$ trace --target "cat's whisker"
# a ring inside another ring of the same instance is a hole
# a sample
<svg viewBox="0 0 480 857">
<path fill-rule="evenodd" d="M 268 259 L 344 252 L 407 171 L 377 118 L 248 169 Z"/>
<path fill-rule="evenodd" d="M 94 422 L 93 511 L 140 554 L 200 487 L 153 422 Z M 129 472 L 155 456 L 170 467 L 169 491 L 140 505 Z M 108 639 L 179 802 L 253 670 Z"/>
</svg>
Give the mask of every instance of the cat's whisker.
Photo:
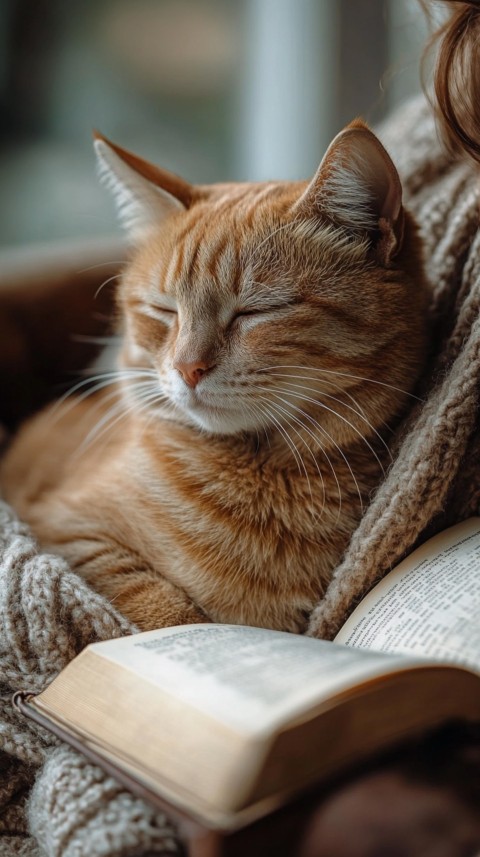
<svg viewBox="0 0 480 857">
<path fill-rule="evenodd" d="M 310 402 L 329 412 L 350 427 L 366 445 L 376 460 L 382 472 L 384 478 L 386 474 L 382 461 L 368 440 L 359 430 L 355 425 L 332 408 L 317 399 L 295 393 L 289 390 L 283 390 L 287 395 L 305 402 Z M 271 391 L 274 395 L 278 395 L 273 391 Z"/>
<path fill-rule="evenodd" d="M 106 431 L 110 429 L 110 425 L 105 429 L 101 430 L 109 421 L 113 421 L 115 417 L 119 414 L 123 417 L 127 415 L 131 410 L 131 406 L 123 400 L 119 400 L 115 405 L 111 406 L 107 412 L 89 431 L 72 456 L 72 460 L 79 458 L 87 452 L 94 440 L 98 441 Z"/>
<path fill-rule="evenodd" d="M 253 402 L 248 403 L 244 401 L 243 406 L 253 417 L 253 421 L 255 424 L 255 431 L 257 439 L 257 453 L 260 447 L 260 438 L 259 431 L 257 426 L 258 416 L 260 412 Z M 260 414 L 261 417 L 266 415 Z"/>
<path fill-rule="evenodd" d="M 90 431 L 84 440 L 83 445 L 87 448 L 93 440 L 97 440 L 108 431 L 110 431 L 120 418 L 122 418 L 135 409 L 135 403 L 129 401 L 121 396 L 118 401 L 108 409 L 108 410 L 97 422 Z"/>
<path fill-rule="evenodd" d="M 271 411 L 269 407 L 265 406 L 271 420 L 277 427 L 281 435 L 285 440 L 293 455 L 298 468 L 300 477 L 302 477 L 302 468 L 305 469 L 302 460 L 294 443 L 289 436 L 288 433 L 282 424 Z M 269 402 L 269 406 L 273 403 Z M 265 399 L 264 402 L 269 401 Z"/>
<path fill-rule="evenodd" d="M 326 460 L 332 473 L 335 482 L 337 487 L 339 500 L 338 502 L 337 523 L 340 518 L 342 506 L 342 492 L 339 480 L 333 464 L 329 456 L 322 443 L 319 439 L 304 423 L 303 428 L 312 438 Z M 330 440 L 335 443 L 327 432 L 308 414 L 298 407 L 291 405 L 294 409 L 309 421 L 318 430 Z M 353 473 L 343 453 L 336 444 L 335 445 L 345 461 L 355 484 L 357 484 Z M 360 494 L 360 502 L 362 502 Z"/>
<path fill-rule="evenodd" d="M 166 397 L 160 390 L 158 383 L 149 382 L 149 385 L 145 384 L 145 389 L 141 389 L 139 385 L 135 390 L 140 390 L 140 395 L 136 397 L 137 400 L 135 404 L 142 406 L 142 410 L 144 410 L 146 405 L 152 406 L 152 405 L 164 403 L 166 401 Z"/>
<path fill-rule="evenodd" d="M 310 448 L 301 434 L 292 424 L 290 420 L 292 416 L 286 409 L 276 403 L 274 403 L 264 397 L 263 402 L 268 402 L 269 407 L 284 420 L 284 421 L 292 432 L 293 431 L 300 440 L 307 448 L 310 454 L 312 454 Z M 311 488 L 311 485 L 307 470 L 302 457 L 302 464 L 303 470 L 308 486 L 312 504 L 313 504 L 313 496 Z M 295 443 L 296 448 L 300 455 L 298 448 Z M 294 419 L 294 422 L 300 422 Z"/>
<path fill-rule="evenodd" d="M 118 264 L 119 265 L 125 265 L 125 259 L 121 260 L 113 260 L 101 262 L 84 268 L 77 271 L 78 274 L 83 273 L 97 269 L 101 267 L 109 266 Z"/>
<path fill-rule="evenodd" d="M 79 450 L 81 452 L 88 448 L 94 440 L 98 441 L 102 436 L 111 431 L 114 426 L 131 412 L 139 413 L 145 409 L 145 403 L 150 404 L 150 399 L 156 399 L 159 392 L 155 389 L 151 394 L 140 399 L 141 403 L 143 407 L 139 407 L 137 403 L 128 401 L 125 397 L 121 397 L 119 402 L 110 408 L 107 412 L 95 425 L 90 431 L 82 443 Z"/>
<path fill-rule="evenodd" d="M 117 372 L 109 372 L 95 375 L 84 378 L 71 387 L 58 399 L 56 401 L 52 407 L 52 414 L 61 407 L 64 402 L 71 396 L 75 394 L 79 390 L 95 381 L 106 379 L 112 379 L 116 380 Z"/>
<path fill-rule="evenodd" d="M 310 478 L 309 477 L 308 472 L 302 457 L 302 465 L 307 484 L 308 490 L 310 497 L 310 508 L 312 516 L 315 520 L 319 521 L 325 507 L 325 500 L 323 500 L 320 516 L 317 515 L 315 511 L 315 505 Z M 294 431 L 297 436 L 307 449 L 316 465 L 323 485 L 323 479 L 318 468 L 318 464 L 315 460 L 314 456 L 304 437 L 300 433 L 291 423 L 289 419 L 284 416 L 283 418 L 291 430 Z M 282 412 L 284 409 L 280 407 L 276 402 L 273 406 L 275 412 L 282 416 Z"/>
<path fill-rule="evenodd" d="M 121 390 L 117 380 L 113 379 L 101 382 L 100 382 L 77 396 L 75 398 L 69 405 L 69 407 L 75 407 L 76 404 L 83 401 L 108 386 L 115 385 L 115 389 L 106 394 L 106 396 L 121 395 Z M 152 383 L 152 380 L 144 381 L 139 383 L 136 378 L 129 377 L 131 378 L 123 379 L 123 383 L 130 383 L 135 384 L 135 389 L 143 387 Z M 103 397 L 100 401 L 100 405 L 103 401 Z M 68 411 L 64 410 L 62 414 L 62 415 Z"/>
<path fill-rule="evenodd" d="M 271 449 L 269 430 L 271 428 L 270 423 L 270 417 L 262 408 L 257 401 L 256 406 L 260 414 L 264 417 L 265 421 L 263 428 L 264 435 L 269 449 Z"/>
<path fill-rule="evenodd" d="M 347 391 L 343 389 L 338 385 L 331 382 L 327 379 L 322 379 L 318 380 L 309 376 L 293 375 L 285 373 L 272 373 L 267 377 L 283 379 L 283 383 L 308 392 L 312 394 L 323 395 L 337 402 L 350 410 L 366 422 L 367 420 L 365 412 L 356 399 Z M 349 399 L 354 405 L 348 405 L 344 400 L 334 396 L 330 393 L 318 386 L 318 384 L 327 385 L 334 388 L 343 396 Z M 309 386 L 295 383 L 300 380 L 307 380 L 311 382 L 315 381 L 315 385 Z M 374 427 L 369 425 L 370 428 L 375 431 Z"/>
<path fill-rule="evenodd" d="M 293 381 L 301 380 L 316 381 L 315 386 L 309 387 L 298 385 L 298 389 L 304 389 L 319 395 L 324 395 L 338 402 L 348 408 L 348 404 L 341 399 L 333 397 L 325 391 L 320 389 L 316 385 L 319 383 L 332 387 L 336 390 L 343 396 L 349 399 L 353 404 L 352 412 L 357 414 L 360 418 L 364 420 L 370 428 L 377 436 L 382 444 L 386 447 L 390 458 L 392 461 L 390 450 L 384 439 L 375 427 L 369 423 L 366 413 L 356 398 L 347 390 L 329 379 L 317 379 L 310 376 L 287 373 L 270 373 L 269 377 L 276 378 L 291 379 L 284 382 L 293 385 Z M 391 433 L 391 427 L 384 419 L 378 423 Z"/>
<path fill-rule="evenodd" d="M 409 397 L 423 404 L 423 399 L 403 389 L 385 382 L 365 377 L 323 368 L 298 365 L 282 364 L 268 367 L 263 367 L 257 372 L 270 372 L 277 369 L 299 369 L 305 371 L 315 372 L 343 377 L 352 380 L 378 385 L 400 393 Z"/>
<path fill-rule="evenodd" d="M 143 417 L 144 413 L 148 414 L 146 421 L 144 421 L 142 426 L 141 437 L 143 437 L 149 429 L 151 424 L 158 416 L 155 409 L 156 405 L 162 405 L 163 411 L 166 404 L 170 409 L 172 406 L 167 397 L 159 391 L 158 387 L 156 384 L 150 394 L 142 395 L 139 399 L 139 404 L 135 406 L 135 417 Z"/>
<path fill-rule="evenodd" d="M 324 392 L 293 383 L 285 382 L 290 387 L 316 392 L 320 396 L 324 396 L 338 403 L 353 413 L 360 418 L 377 438 L 383 446 L 392 462 L 393 459 L 390 450 L 384 439 L 377 430 L 364 415 L 341 400 L 336 397 Z M 300 396 L 306 401 L 317 403 L 323 407 L 323 403 L 318 399 L 306 396 Z M 278 391 L 298 396 L 290 390 L 278 387 Z M 368 440 L 360 433 L 360 435 L 365 442 Z M 336 414 L 342 419 L 341 414 Z"/>
<path fill-rule="evenodd" d="M 101 390 L 114 383 L 110 381 L 100 383 L 74 398 L 64 407 L 62 411 L 55 414 L 55 421 L 63 418 L 73 410 L 78 405 Z M 84 416 L 88 420 L 92 413 L 101 408 L 106 401 L 121 395 L 120 389 L 115 385 L 114 389 L 107 392 L 96 402 L 93 402 L 90 410 Z"/>
<path fill-rule="evenodd" d="M 135 412 L 139 415 L 151 409 L 152 413 L 149 421 L 156 416 L 154 409 L 157 405 L 162 405 L 162 410 L 164 409 L 166 404 L 171 410 L 172 404 L 168 398 L 161 390 L 157 384 L 153 384 L 151 387 L 151 392 L 145 390 L 138 398 L 137 411 Z"/>
<path fill-rule="evenodd" d="M 156 417 L 157 419 L 157 415 L 155 411 L 151 406 L 155 406 L 156 403 L 154 399 L 153 403 L 150 402 L 138 411 L 138 415 L 142 415 L 150 409 L 150 413 L 147 419 L 144 423 L 142 427 L 141 437 L 143 437 L 149 429 L 151 424 Z M 173 406 L 167 399 L 163 400 L 163 399 L 158 403 L 162 404 L 164 410 L 166 405 L 172 411 Z"/>
<path fill-rule="evenodd" d="M 78 395 L 75 395 L 75 390 L 70 391 L 66 394 L 53 405 L 51 409 L 51 416 L 53 422 L 63 417 L 71 411 L 78 403 L 83 401 L 100 390 L 116 383 L 116 379 L 108 379 L 93 385 Z M 66 407 L 60 407 L 66 403 L 67 403 Z"/>
<path fill-rule="evenodd" d="M 59 408 L 67 398 L 83 387 L 95 381 L 110 379 L 114 381 L 141 375 L 149 377 L 152 376 L 157 377 L 157 373 L 153 370 L 147 369 L 119 369 L 111 370 L 97 374 L 90 375 L 80 381 L 70 388 L 57 400 L 52 408 L 52 412 Z"/>
<path fill-rule="evenodd" d="M 291 424 L 288 419 L 287 421 L 289 425 L 295 432 L 307 449 L 313 462 L 321 481 L 323 498 L 322 499 L 322 505 L 321 514 L 323 513 L 326 501 L 326 493 L 324 480 L 316 458 L 305 439 Z M 304 425 L 302 421 L 290 413 L 283 407 L 275 403 L 275 408 L 277 412 L 283 412 L 283 414 L 292 419 L 296 423 L 318 444 L 318 440 L 308 428 Z M 306 475 L 312 503 L 312 510 L 314 504 L 310 481 L 307 474 Z"/>
<path fill-rule="evenodd" d="M 135 404 L 122 399 L 112 406 L 104 416 L 95 425 L 89 432 L 78 449 L 76 453 L 81 454 L 89 449 L 93 442 L 97 442 L 106 437 L 111 430 L 122 420 L 131 414 L 139 412 Z"/>
<path fill-rule="evenodd" d="M 119 371 L 103 373 L 83 380 L 72 387 L 65 394 L 59 398 L 51 408 L 50 415 L 53 425 L 59 418 L 63 418 L 79 402 L 83 401 L 90 396 L 110 385 L 116 384 L 120 381 L 126 382 L 135 381 L 139 378 L 150 377 L 150 375 L 143 372 L 143 370 L 117 370 Z M 74 395 L 82 388 L 96 380 L 99 382 L 79 395 Z M 62 409 L 61 407 L 70 397 L 74 397 L 67 407 Z M 152 373 L 153 377 L 157 377 L 156 373 Z"/>
<path fill-rule="evenodd" d="M 364 416 L 366 416 L 364 411 L 360 404 L 351 393 L 340 386 L 340 385 L 329 379 L 325 378 L 320 380 L 320 383 L 325 384 L 337 391 L 350 400 L 355 408 Z M 315 379 L 308 375 L 302 375 L 287 373 L 283 373 L 271 372 L 269 376 L 276 378 L 287 378 L 293 381 L 302 380 L 306 380 L 311 382 L 315 380 L 319 383 L 318 379 Z M 310 389 L 313 392 L 318 392 L 318 389 L 315 387 Z"/>
<path fill-rule="evenodd" d="M 363 512 L 363 501 L 358 482 L 347 458 L 344 452 L 339 445 L 324 427 L 323 427 L 310 415 L 297 406 L 277 394 L 273 394 L 277 397 L 291 408 L 300 413 L 314 425 L 332 444 L 337 450 L 344 461 L 347 467 L 355 486 L 357 494 L 359 498 L 362 514 Z M 340 485 L 334 469 L 332 468 L 338 488 L 341 494 Z"/>
<path fill-rule="evenodd" d="M 356 492 L 358 497 L 362 514 L 363 514 L 363 501 L 359 485 L 349 461 L 345 453 L 329 432 L 323 427 L 309 414 L 291 403 L 289 405 L 306 419 L 333 445 L 345 463 L 355 487 Z M 340 519 L 342 508 L 343 498 L 341 485 L 334 466 L 327 452 L 317 437 L 317 442 L 324 456 L 327 460 L 329 464 L 337 487 L 339 498 L 339 503 L 337 517 L 337 523 Z"/>
<path fill-rule="evenodd" d="M 115 274 L 108 278 L 103 282 L 101 284 L 96 291 L 94 295 L 94 300 L 96 300 L 98 296 L 104 287 L 115 280 L 120 279 L 121 279 L 122 274 Z"/>
</svg>

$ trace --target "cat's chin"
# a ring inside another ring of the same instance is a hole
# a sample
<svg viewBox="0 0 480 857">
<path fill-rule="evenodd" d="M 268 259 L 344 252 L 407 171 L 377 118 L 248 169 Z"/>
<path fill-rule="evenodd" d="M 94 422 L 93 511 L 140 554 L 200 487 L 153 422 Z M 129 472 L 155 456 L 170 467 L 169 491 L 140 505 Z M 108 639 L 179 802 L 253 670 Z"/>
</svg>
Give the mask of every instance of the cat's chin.
<svg viewBox="0 0 480 857">
<path fill-rule="evenodd" d="M 257 432 L 265 427 L 254 422 L 253 415 L 246 410 L 224 408 L 211 405 L 202 405 L 198 403 L 194 406 L 188 406 L 170 401 L 159 405 L 155 409 L 157 416 L 163 421 L 172 422 L 200 430 L 205 433 L 216 435 L 248 434 Z M 151 410 L 146 415 L 151 426 Z"/>
<path fill-rule="evenodd" d="M 247 413 L 243 413 L 239 410 L 233 410 L 208 406 L 196 406 L 198 407 L 186 409 L 185 414 L 188 419 L 189 423 L 209 434 L 224 435 L 231 435 L 255 432 L 259 428 L 253 421 L 253 417 Z"/>
<path fill-rule="evenodd" d="M 180 393 L 175 390 L 166 393 L 169 403 L 165 413 L 168 419 L 197 428 L 208 434 L 221 435 L 232 435 L 258 432 L 263 427 L 256 418 L 250 405 L 242 406 L 231 401 L 226 405 L 224 396 L 219 402 L 219 397 L 191 390 L 180 389 Z"/>
</svg>

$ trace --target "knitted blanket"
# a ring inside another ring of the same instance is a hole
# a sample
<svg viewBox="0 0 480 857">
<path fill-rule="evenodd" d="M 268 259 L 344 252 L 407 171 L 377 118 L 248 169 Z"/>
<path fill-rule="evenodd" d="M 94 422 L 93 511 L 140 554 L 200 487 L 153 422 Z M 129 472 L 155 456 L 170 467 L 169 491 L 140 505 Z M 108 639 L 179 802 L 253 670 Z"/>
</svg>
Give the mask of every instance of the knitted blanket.
<svg viewBox="0 0 480 857">
<path fill-rule="evenodd" d="M 423 537 L 478 511 L 480 500 L 480 473 L 477 464 L 480 448 L 477 420 L 480 358 L 480 233 L 478 229 L 479 184 L 473 165 L 448 157 L 437 140 L 433 119 L 424 102 L 415 102 L 400 112 L 381 134 L 401 173 L 407 204 L 417 217 L 424 238 L 427 268 L 432 284 L 431 316 L 434 333 L 432 360 L 421 387 L 421 399 L 397 433 L 395 459 L 386 478 L 373 499 L 325 596 L 311 616 L 310 635 L 331 637 L 366 590 Z M 0 505 L 0 857 L 82 857 L 125 857 L 129 855 L 178 853 L 174 830 L 168 819 L 125 791 L 105 774 L 13 711 L 10 700 L 13 690 L 28 689 L 38 693 L 87 643 L 120 635 L 136 630 L 109 603 L 95 593 L 58 558 L 41 554 L 27 531 L 4 503 Z"/>
</svg>

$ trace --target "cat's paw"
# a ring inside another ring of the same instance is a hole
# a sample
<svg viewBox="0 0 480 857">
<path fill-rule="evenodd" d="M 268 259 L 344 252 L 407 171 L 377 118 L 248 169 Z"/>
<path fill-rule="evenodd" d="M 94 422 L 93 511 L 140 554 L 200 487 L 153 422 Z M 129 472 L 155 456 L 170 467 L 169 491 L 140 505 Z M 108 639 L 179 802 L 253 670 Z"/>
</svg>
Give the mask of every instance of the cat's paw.
<svg viewBox="0 0 480 857">
<path fill-rule="evenodd" d="M 125 616 L 132 621 L 143 631 L 185 624 L 207 623 L 211 621 L 201 609 L 189 597 L 183 590 L 163 578 L 159 578 L 153 587 L 150 582 L 135 592 L 129 594 L 125 592 L 124 597 L 118 597 L 115 604 Z"/>
</svg>

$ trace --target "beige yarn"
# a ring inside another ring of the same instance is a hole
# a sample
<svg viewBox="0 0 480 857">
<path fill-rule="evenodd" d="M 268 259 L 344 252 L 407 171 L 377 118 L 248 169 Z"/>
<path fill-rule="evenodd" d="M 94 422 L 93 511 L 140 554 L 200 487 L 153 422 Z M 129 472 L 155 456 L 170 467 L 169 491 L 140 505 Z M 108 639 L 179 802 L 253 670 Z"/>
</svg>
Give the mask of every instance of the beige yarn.
<svg viewBox="0 0 480 857">
<path fill-rule="evenodd" d="M 164 816 L 131 795 L 101 771 L 32 723 L 16 714 L 11 705 L 11 695 L 16 688 L 39 692 L 87 643 L 133 632 L 137 630 L 114 610 L 110 603 L 92 591 L 57 557 L 39 554 L 32 538 L 4 503 L 0 503 L 0 857 L 39 857 L 46 854 L 50 857 L 123 857 L 142 854 L 178 854 L 173 827 Z M 40 770 L 36 785 L 27 798 L 27 790 Z"/>
<path fill-rule="evenodd" d="M 403 438 L 395 460 L 354 535 L 342 563 L 336 570 L 325 597 L 312 614 L 308 634 L 332 639 L 355 605 L 374 583 L 400 561 L 428 528 L 428 535 L 456 521 L 478 513 L 480 489 L 478 418 L 480 367 L 480 178 L 476 167 L 467 162 L 453 163 L 437 139 L 433 118 L 424 102 L 417 101 L 404 108 L 380 134 L 399 169 L 404 189 L 405 202 L 416 217 L 424 240 L 427 271 L 432 287 L 430 312 L 434 335 L 434 351 L 430 368 L 423 382 L 424 405 L 415 407 L 399 433 Z"/>
<path fill-rule="evenodd" d="M 438 142 L 429 110 L 422 101 L 406 107 L 383 132 L 383 138 L 402 175 L 406 202 L 418 218 L 424 239 L 432 288 L 431 315 L 436 345 L 420 393 L 425 402 L 416 405 L 398 434 L 396 458 L 358 528 L 322 602 L 312 614 L 309 634 L 331 638 L 363 593 L 425 535 L 478 511 L 480 499 L 478 412 L 480 356 L 480 235 L 478 230 L 479 190 L 476 169 L 465 161 L 452 162 Z M 129 794 L 103 773 L 12 710 L 10 698 L 13 691 L 22 688 L 39 692 L 87 643 L 131 632 L 136 629 L 70 570 L 60 558 L 39 554 L 33 540 L 5 504 L 0 503 L 0 857 L 126 857 L 130 855 L 179 853 L 172 826 L 165 817 Z"/>
</svg>

